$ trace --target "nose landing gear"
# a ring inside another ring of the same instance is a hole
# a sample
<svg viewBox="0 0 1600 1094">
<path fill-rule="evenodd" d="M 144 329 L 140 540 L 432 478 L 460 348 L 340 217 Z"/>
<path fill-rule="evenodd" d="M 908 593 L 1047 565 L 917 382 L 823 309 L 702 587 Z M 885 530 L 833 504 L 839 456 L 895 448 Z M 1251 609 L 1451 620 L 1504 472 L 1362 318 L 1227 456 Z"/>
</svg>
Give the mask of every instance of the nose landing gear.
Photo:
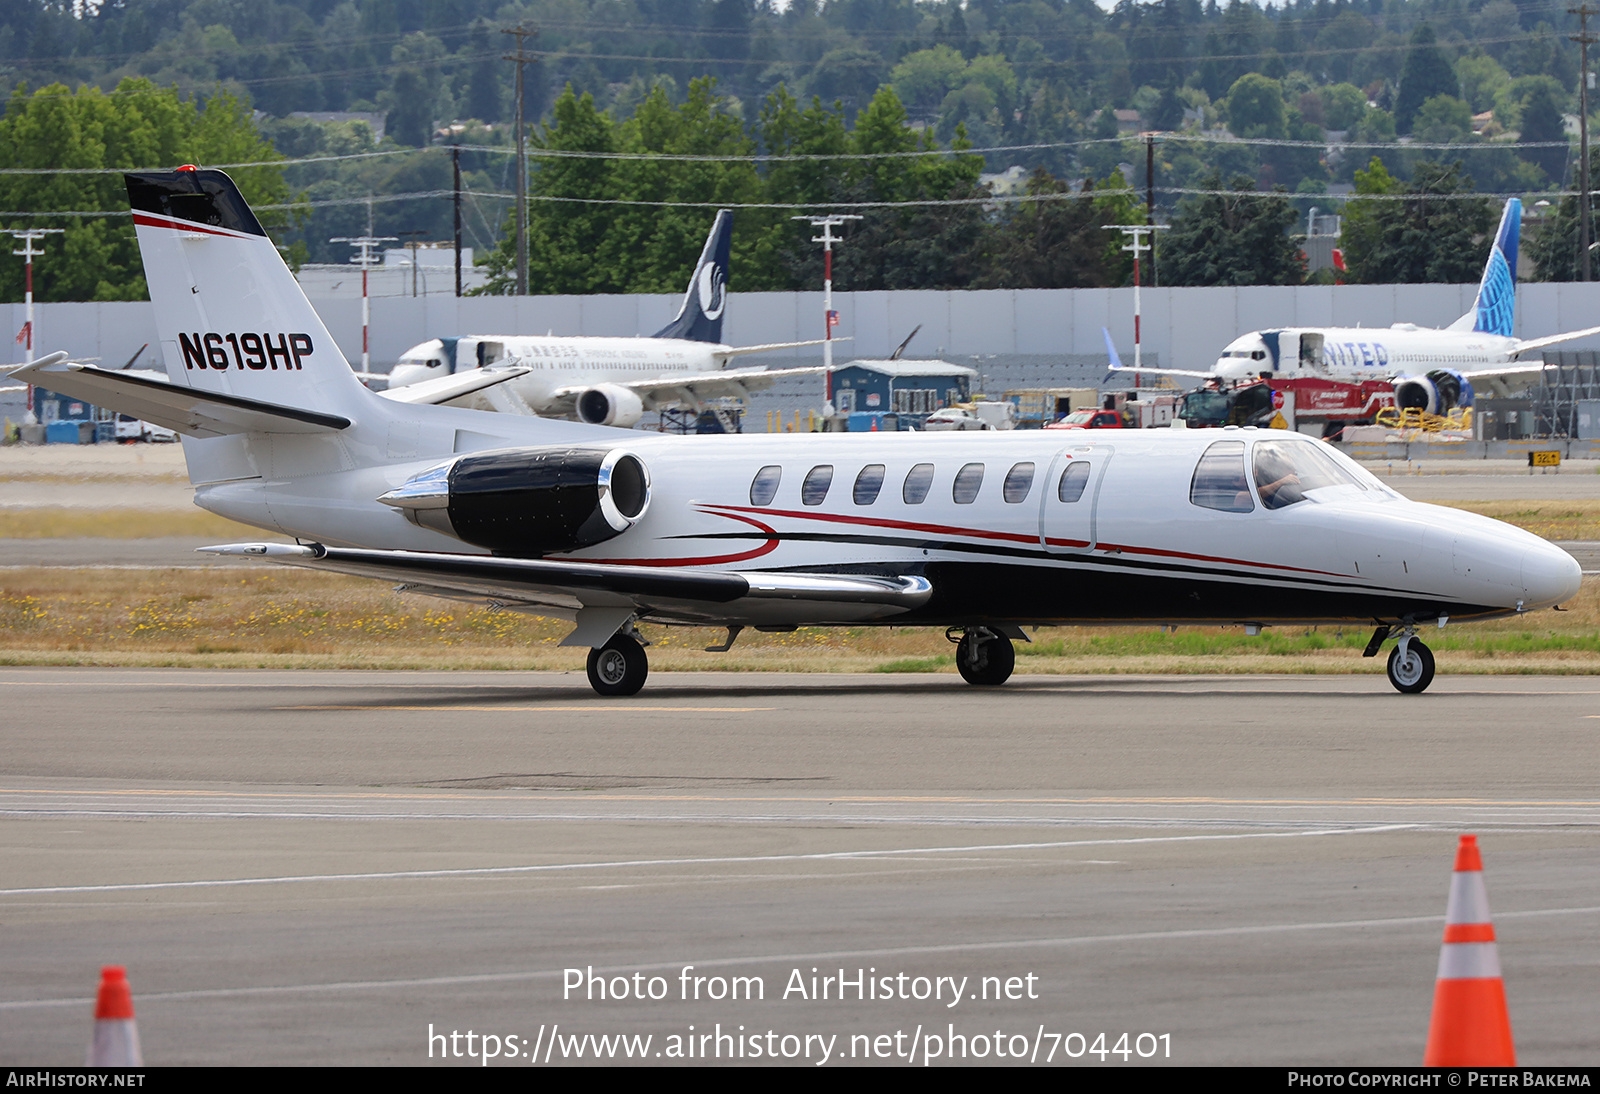
<svg viewBox="0 0 1600 1094">
<path fill-rule="evenodd" d="M 1402 694 L 1419 694 L 1428 688 L 1435 676 L 1435 661 L 1431 650 L 1417 638 L 1415 627 L 1408 622 L 1400 628 L 1401 634 L 1397 645 L 1388 658 L 1387 675 L 1392 685 Z M 1375 656 L 1381 644 L 1390 635 L 1391 626 L 1379 625 L 1363 654 L 1366 658 Z M 1443 626 L 1447 616 L 1441 616 L 1439 626 Z"/>
</svg>

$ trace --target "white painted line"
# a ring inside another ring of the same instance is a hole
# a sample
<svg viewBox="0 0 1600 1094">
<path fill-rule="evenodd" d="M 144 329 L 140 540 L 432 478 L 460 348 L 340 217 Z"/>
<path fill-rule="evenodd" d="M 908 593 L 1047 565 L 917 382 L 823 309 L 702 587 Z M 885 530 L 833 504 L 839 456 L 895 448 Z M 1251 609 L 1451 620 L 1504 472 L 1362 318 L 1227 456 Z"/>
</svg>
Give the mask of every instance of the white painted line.
<svg viewBox="0 0 1600 1094">
<path fill-rule="evenodd" d="M 1389 825 L 1278 832 L 1259 832 L 958 846 L 860 850 L 761 856 L 692 857 L 472 868 L 266 877 L 0 889 L 0 896 L 120 892 L 264 885 L 312 882 L 360 881 L 509 875 L 586 870 L 697 865 L 715 865 L 863 859 L 916 855 L 957 854 L 1055 849 L 1075 847 L 1213 841 L 1381 833 L 1422 828 L 1416 824 Z"/>
<path fill-rule="evenodd" d="M 675 971 L 688 964 L 700 969 L 780 963 L 814 962 L 991 952 L 1020 949 L 1043 949 L 1107 944 L 1177 941 L 1323 931 L 1358 930 L 1442 925 L 1446 916 L 1433 915 L 1354 920 L 1272 924 L 1040 938 L 803 953 L 765 954 L 617 966 L 594 969 L 597 975 L 639 972 Z M 566 970 L 544 969 L 510 972 L 433 977 L 207 989 L 166 992 L 138 992 L 138 1004 L 248 996 L 350 992 L 524 982 L 562 977 Z M 0 1002 L 0 1012 L 93 1005 L 93 997 Z M 1496 920 L 1600 914 L 1600 906 L 1496 912 Z"/>
</svg>

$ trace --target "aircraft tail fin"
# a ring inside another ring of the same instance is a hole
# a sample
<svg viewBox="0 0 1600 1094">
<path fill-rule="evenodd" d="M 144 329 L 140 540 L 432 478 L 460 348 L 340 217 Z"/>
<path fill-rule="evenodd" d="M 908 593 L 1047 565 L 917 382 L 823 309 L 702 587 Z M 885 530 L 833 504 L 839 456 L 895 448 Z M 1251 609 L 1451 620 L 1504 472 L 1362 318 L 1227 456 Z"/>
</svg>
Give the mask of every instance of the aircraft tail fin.
<svg viewBox="0 0 1600 1094">
<path fill-rule="evenodd" d="M 125 178 L 163 354 L 171 383 L 205 392 L 263 403 L 304 407 L 351 418 L 377 398 L 362 385 L 233 181 L 224 172 L 186 167 L 172 171 L 127 173 Z"/>
<path fill-rule="evenodd" d="M 1120 370 L 1124 368 L 1108 329 L 1103 326 L 1102 331 L 1108 354 L 1110 371 Z"/>
<path fill-rule="evenodd" d="M 1521 215 L 1521 199 L 1511 197 L 1506 203 L 1498 229 L 1486 263 L 1473 309 L 1449 328 L 1513 337 L 1515 295 Z"/>
<path fill-rule="evenodd" d="M 672 322 L 652 336 L 658 338 L 673 338 L 715 343 L 722 342 L 722 321 L 725 308 L 731 245 L 731 211 L 719 210 L 696 266 L 678 313 Z"/>
</svg>

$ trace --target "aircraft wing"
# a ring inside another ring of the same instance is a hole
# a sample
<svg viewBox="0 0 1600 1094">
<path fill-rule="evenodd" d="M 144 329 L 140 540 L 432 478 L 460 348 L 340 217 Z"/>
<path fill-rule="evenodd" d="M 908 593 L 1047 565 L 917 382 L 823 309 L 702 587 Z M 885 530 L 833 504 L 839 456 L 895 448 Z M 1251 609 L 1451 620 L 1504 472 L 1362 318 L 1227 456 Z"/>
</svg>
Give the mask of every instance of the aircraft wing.
<svg viewBox="0 0 1600 1094">
<path fill-rule="evenodd" d="M 1119 365 L 1114 363 L 1108 371 L 1114 373 L 1120 372 L 1125 373 L 1178 376 L 1206 379 L 1215 379 L 1217 374 L 1213 371 L 1209 372 L 1163 368 L 1146 366 L 1135 368 L 1131 366 Z"/>
<path fill-rule="evenodd" d="M 483 390 L 527 374 L 530 370 L 523 368 L 479 368 L 452 375 L 443 376 L 376 393 L 393 401 L 413 405 L 436 405 Z"/>
<path fill-rule="evenodd" d="M 702 569 L 387 550 L 327 547 L 319 544 L 239 543 L 200 548 L 205 553 L 248 558 L 398 582 L 397 591 L 440 596 L 510 609 L 571 616 L 576 613 L 578 627 L 563 645 L 600 645 L 633 615 L 678 623 L 733 624 L 783 622 L 797 609 L 809 618 L 816 616 L 819 602 L 835 605 L 842 618 L 862 622 L 889 618 L 925 604 L 933 592 L 930 583 L 922 577 L 884 578 L 858 575 L 715 571 Z"/>
<path fill-rule="evenodd" d="M 1488 379 L 1520 375 L 1530 375 L 1540 373 L 1552 366 L 1544 362 L 1531 362 L 1526 364 L 1495 367 L 1475 370 L 1462 370 L 1458 373 L 1469 380 Z"/>
<path fill-rule="evenodd" d="M 58 352 L 14 372 L 12 377 L 194 437 L 213 437 L 248 432 L 271 433 L 316 433 L 341 430 L 351 425 L 350 420 L 341 416 L 191 388 L 120 371 L 67 361 L 65 352 Z"/>
<path fill-rule="evenodd" d="M 824 344 L 829 339 L 819 339 L 797 342 L 765 344 L 741 347 L 724 347 L 714 352 L 713 356 L 722 364 L 734 357 Z M 836 342 L 852 340 L 847 336 L 830 339 Z"/>
<path fill-rule="evenodd" d="M 1586 329 L 1535 339 L 1519 341 L 1512 353 L 1517 354 L 1530 350 L 1537 349 L 1593 335 L 1600 334 L 1600 327 L 1592 327 Z"/>
<path fill-rule="evenodd" d="M 723 397 L 744 398 L 749 392 L 763 389 L 780 379 L 821 374 L 824 370 L 820 365 L 785 369 L 755 369 L 725 370 L 674 377 L 661 377 L 632 381 L 614 381 L 609 385 L 628 389 L 639 396 L 646 410 L 652 411 L 677 404 L 699 406 L 712 399 Z M 553 392 L 552 402 L 556 413 L 571 415 L 579 394 L 597 385 L 585 384 L 560 387 Z"/>
</svg>

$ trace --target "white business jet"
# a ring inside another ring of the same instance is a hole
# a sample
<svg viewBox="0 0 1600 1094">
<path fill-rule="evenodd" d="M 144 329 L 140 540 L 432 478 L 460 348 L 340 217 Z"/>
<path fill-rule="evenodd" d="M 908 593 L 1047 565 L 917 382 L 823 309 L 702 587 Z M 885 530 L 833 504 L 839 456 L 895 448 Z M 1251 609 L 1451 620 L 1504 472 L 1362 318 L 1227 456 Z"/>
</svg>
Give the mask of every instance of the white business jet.
<svg viewBox="0 0 1600 1094">
<path fill-rule="evenodd" d="M 645 412 L 683 405 L 699 411 L 711 400 L 729 396 L 742 399 L 782 378 L 820 373 L 815 367 L 770 370 L 726 368 L 736 357 L 820 344 L 816 341 L 733 347 L 721 342 L 731 244 L 731 213 L 722 209 L 716 217 L 674 320 L 651 337 L 463 336 L 431 339 L 406 351 L 389 374 L 387 396 L 408 402 L 447 402 L 505 412 L 571 418 L 595 424 L 632 427 Z M 504 382 L 463 396 L 450 390 L 448 378 L 501 373 L 508 369 L 520 370 Z"/>
<path fill-rule="evenodd" d="M 1433 657 L 1418 636 L 1423 626 L 1516 615 L 1557 605 L 1578 593 L 1581 571 L 1570 555 L 1534 535 L 1478 515 L 1407 501 L 1326 444 L 1282 431 L 1125 431 L 1106 441 L 1037 431 L 993 433 L 671 436 L 382 399 L 361 385 L 231 180 L 221 172 L 190 169 L 126 176 L 161 339 L 170 346 L 181 338 L 241 347 L 241 359 L 189 362 L 165 384 L 52 356 L 22 371 L 27 380 L 179 430 L 200 507 L 299 540 L 298 544 L 234 543 L 206 551 L 378 578 L 407 591 L 574 620 L 564 644 L 589 648 L 588 679 L 601 695 L 635 694 L 648 674 L 640 623 L 727 627 L 726 650 L 744 627 L 784 631 L 800 626 L 927 625 L 947 628 L 961 675 L 975 686 L 1005 682 L 1025 627 L 1066 624 L 1268 625 L 1371 625 L 1370 656 L 1393 634 L 1388 677 L 1401 692 L 1422 692 L 1433 678 Z"/>
<path fill-rule="evenodd" d="M 1508 377 L 1535 375 L 1547 367 L 1542 361 L 1523 359 L 1526 353 L 1600 333 L 1600 326 L 1534 339 L 1518 339 L 1513 335 L 1516 281 L 1521 215 L 1520 199 L 1507 200 L 1472 309 L 1444 329 L 1424 328 L 1412 323 L 1397 323 L 1388 328 L 1286 328 L 1255 331 L 1230 341 L 1210 372 L 1144 368 L 1143 372 L 1235 382 L 1309 377 L 1344 382 L 1384 381 L 1393 383 L 1397 406 L 1436 414 L 1474 404 L 1474 383 L 1501 386 Z M 1132 369 L 1114 363 L 1112 371 Z"/>
</svg>

